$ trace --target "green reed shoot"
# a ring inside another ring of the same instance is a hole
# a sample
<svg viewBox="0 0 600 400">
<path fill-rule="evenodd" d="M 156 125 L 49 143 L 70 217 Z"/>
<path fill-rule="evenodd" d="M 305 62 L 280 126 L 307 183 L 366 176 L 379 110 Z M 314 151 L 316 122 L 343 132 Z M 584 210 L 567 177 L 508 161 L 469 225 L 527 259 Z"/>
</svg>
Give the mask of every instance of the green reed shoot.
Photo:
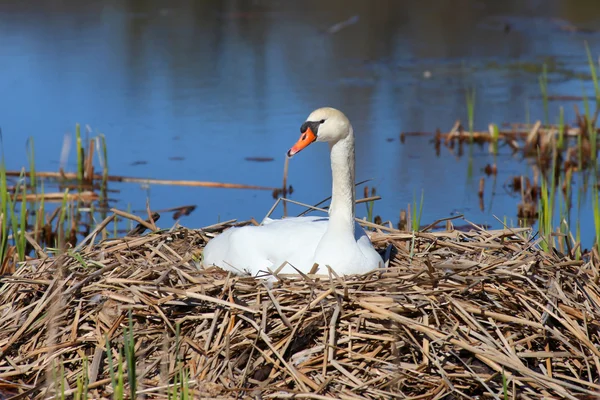
<svg viewBox="0 0 600 400">
<path fill-rule="evenodd" d="M 548 173 L 550 174 L 550 181 L 549 183 L 547 174 L 542 174 L 541 181 L 539 217 L 538 221 L 540 234 L 543 239 L 541 243 L 542 248 L 546 251 L 548 251 L 553 248 L 553 241 L 552 237 L 553 225 L 553 218 L 556 186 L 554 170 L 555 172 L 557 153 L 556 149 L 554 147 L 552 157 L 552 164 Z"/>
<path fill-rule="evenodd" d="M 580 218 L 576 218 L 576 244 L 580 244 L 581 242 L 581 231 Z M 575 253 L 575 257 L 576 261 L 581 259 L 581 246 L 579 246 L 576 251 Z"/>
<path fill-rule="evenodd" d="M 369 222 L 373 222 L 373 213 L 374 201 L 369 201 L 371 202 L 366 203 L 367 209 L 367 219 Z"/>
<path fill-rule="evenodd" d="M 178 399 L 181 400 L 188 400 L 192 397 L 190 397 L 189 382 L 187 368 L 182 368 L 179 370 L 180 380 L 179 378 L 180 384 L 179 383 L 180 389 L 180 391 Z"/>
<path fill-rule="evenodd" d="M 466 94 L 466 101 L 468 121 L 469 131 L 471 136 L 471 140 L 473 139 L 474 131 L 474 114 L 475 110 L 476 90 L 475 86 L 467 89 Z"/>
<path fill-rule="evenodd" d="M 39 207 L 37 207 L 35 211 L 34 234 L 34 238 L 36 242 L 39 240 L 39 236 L 43 227 L 45 223 L 45 201 L 44 197 L 45 193 L 44 183 L 45 182 L 41 181 L 41 196 L 40 200 Z"/>
<path fill-rule="evenodd" d="M 589 102 L 586 94 L 584 89 L 583 97 L 584 109 L 586 121 L 586 129 L 588 133 L 590 141 L 590 157 L 592 161 L 596 161 L 597 137 L 597 133 L 592 120 L 593 118 L 590 111 Z"/>
<path fill-rule="evenodd" d="M 107 361 L 110 380 L 111 380 L 111 387 L 113 388 L 113 392 L 116 393 L 116 388 L 117 384 L 114 367 L 112 350 L 108 336 L 105 336 L 106 348 Z"/>
<path fill-rule="evenodd" d="M 419 204 L 417 205 L 416 195 L 414 195 L 412 211 L 411 226 L 413 232 L 419 231 L 421 224 L 421 220 L 423 208 L 424 198 L 424 191 L 422 191 L 421 199 Z"/>
<path fill-rule="evenodd" d="M 81 375 L 79 375 L 76 381 L 76 388 L 72 398 L 75 400 L 87 400 L 87 391 L 84 395 L 84 380 L 83 376 L 85 372 L 84 373 L 83 369 Z"/>
<path fill-rule="evenodd" d="M 82 143 L 81 134 L 80 124 L 77 122 L 75 131 L 76 135 L 76 142 L 77 164 L 77 179 L 79 184 L 81 184 L 83 180 L 84 176 L 84 151 Z"/>
<path fill-rule="evenodd" d="M 564 179 L 565 191 L 564 195 L 565 205 L 566 212 L 569 223 L 571 226 L 570 217 L 570 213 L 572 202 L 572 177 L 573 173 L 570 169 L 565 172 Z"/>
<path fill-rule="evenodd" d="M 8 245 L 8 233 L 9 227 L 8 223 L 9 217 L 9 209 L 8 205 L 9 199 L 6 172 L 4 161 L 4 157 L 0 162 L 0 265 L 3 263 L 7 253 Z"/>
<path fill-rule="evenodd" d="M 27 156 L 29 163 L 30 175 L 29 177 L 30 181 L 30 185 L 32 193 L 36 193 L 37 179 L 36 177 L 35 160 L 34 137 L 29 137 L 26 143 L 27 151 Z"/>
<path fill-rule="evenodd" d="M 506 377 L 506 372 L 505 374 L 504 366 L 502 366 L 502 378 L 503 396 L 504 400 L 508 400 L 509 399 L 508 390 L 508 381 Z"/>
<path fill-rule="evenodd" d="M 467 186 L 473 182 L 474 174 L 474 150 L 472 144 L 468 146 L 470 147 L 469 148 L 467 160 L 467 173 L 466 178 Z"/>
<path fill-rule="evenodd" d="M 25 253 L 27 241 L 26 235 L 27 231 L 27 217 L 26 194 L 26 190 L 25 181 L 23 181 L 21 202 L 20 213 L 19 227 L 20 227 L 19 233 L 17 236 L 18 241 L 20 242 L 17 247 L 20 251 L 19 256 L 20 261 L 25 261 Z M 15 234 L 13 231 L 13 235 Z"/>
<path fill-rule="evenodd" d="M 175 352 L 175 363 L 178 367 L 178 371 L 173 378 L 172 392 L 168 392 L 168 400 L 186 400 L 191 399 L 189 387 L 189 377 L 187 368 L 186 368 L 181 365 L 180 352 L 181 341 L 180 330 L 181 326 L 178 322 L 176 325 Z"/>
<path fill-rule="evenodd" d="M 105 136 L 102 134 L 100 134 L 95 138 L 96 142 L 96 147 L 100 164 L 102 171 L 102 182 L 100 187 L 99 200 L 99 204 L 103 205 L 107 201 L 107 197 L 106 193 L 108 180 L 108 154 L 106 140 Z M 102 217 L 105 217 L 104 212 Z"/>
<path fill-rule="evenodd" d="M 540 233 L 543 238 L 541 246 L 545 251 L 549 251 L 551 247 L 551 240 L 550 236 L 552 231 L 552 217 L 550 197 L 548 192 L 548 188 L 547 179 L 544 177 L 542 177 L 541 182 L 540 202 L 539 221 L 539 229 Z"/>
<path fill-rule="evenodd" d="M 497 124 L 490 124 L 490 130 L 492 142 L 492 151 L 494 156 L 498 154 L 498 150 L 499 130 Z"/>
<path fill-rule="evenodd" d="M 566 217 L 565 218 L 561 218 L 561 220 L 558 228 L 561 235 L 561 240 L 563 244 L 564 248 L 568 249 L 570 248 L 569 239 L 569 225 L 568 225 Z"/>
<path fill-rule="evenodd" d="M 189 377 L 187 368 L 181 367 L 174 376 L 172 388 L 170 392 L 168 392 L 168 400 L 187 400 L 191 399 L 189 385 Z"/>
<path fill-rule="evenodd" d="M 46 395 L 48 395 L 53 390 L 54 395 L 58 395 L 60 387 L 59 386 L 59 382 L 56 361 L 56 359 L 53 359 L 51 363 L 47 366 L 48 370 L 47 375 L 50 375 L 51 380 L 46 388 Z"/>
<path fill-rule="evenodd" d="M 133 334 L 133 321 L 131 312 L 130 308 L 128 317 L 129 319 L 129 324 L 128 329 L 125 330 L 124 335 L 124 343 L 125 355 L 127 366 L 127 371 L 130 393 L 132 399 L 136 398 L 137 390 L 136 368 L 135 347 L 135 342 Z"/>
<path fill-rule="evenodd" d="M 594 171 L 595 177 L 595 181 L 592 187 L 592 202 L 594 223 L 596 238 L 595 236 L 596 248 L 600 253 L 600 208 L 598 182 L 597 170 Z"/>
<path fill-rule="evenodd" d="M 17 187 L 21 187 L 21 205 L 19 215 L 17 218 L 16 205 L 17 201 L 16 198 L 12 200 L 8 196 L 8 204 L 12 227 L 13 240 L 17 251 L 19 261 L 24 261 L 26 256 L 25 251 L 27 242 L 26 237 L 27 222 L 26 219 L 27 214 L 26 209 L 26 202 L 25 200 L 26 192 L 24 175 L 24 171 L 23 171 L 18 182 Z"/>
<path fill-rule="evenodd" d="M 124 367 L 122 358 L 123 358 L 121 353 L 119 350 L 118 356 L 118 360 L 117 381 L 117 389 L 113 394 L 113 398 L 116 400 L 123 400 L 125 391 L 124 388 Z"/>
<path fill-rule="evenodd" d="M 168 400 L 173 400 L 177 399 L 178 395 L 178 390 L 180 375 L 179 373 L 178 373 L 174 375 L 173 380 L 173 384 L 171 388 L 171 391 L 168 392 Z"/>
<path fill-rule="evenodd" d="M 117 359 L 117 369 L 116 373 L 113 359 L 113 352 L 111 348 L 110 341 L 106 335 L 106 348 L 108 369 L 111 382 L 111 386 L 113 390 L 113 400 L 124 400 L 124 390 L 123 365 L 122 356 L 120 351 L 115 354 Z"/>
<path fill-rule="evenodd" d="M 60 368 L 60 394 L 61 394 L 60 398 L 63 400 L 66 398 L 65 387 L 65 381 L 66 379 L 65 374 L 64 363 L 61 363 Z"/>
<path fill-rule="evenodd" d="M 589 48 L 587 41 L 584 42 L 585 45 L 588 61 L 589 66 L 592 79 L 594 85 L 596 102 L 596 106 L 600 108 L 600 87 L 594 61 Z"/>
<path fill-rule="evenodd" d="M 107 183 L 108 179 L 108 154 L 106 140 L 105 136 L 101 133 L 98 137 L 99 144 L 97 147 L 99 152 L 101 152 L 101 157 L 99 157 L 100 163 L 102 170 L 102 174 L 103 178 L 102 185 L 104 188 Z"/>
<path fill-rule="evenodd" d="M 372 222 L 373 222 L 373 210 L 375 201 L 370 201 L 365 203 L 366 208 L 367 212 L 367 221 Z M 364 197 L 367 198 L 369 197 L 369 190 L 368 186 L 364 186 Z M 376 192 L 376 188 L 372 188 L 371 191 L 371 196 L 375 196 Z"/>
<path fill-rule="evenodd" d="M 542 70 L 542 74 L 539 78 L 539 84 L 542 95 L 543 102 L 544 116 L 544 122 L 547 126 L 549 123 L 549 119 L 548 96 L 548 85 L 547 70 L 547 66 L 548 65 L 544 64 Z"/>
<path fill-rule="evenodd" d="M 89 387 L 88 364 L 88 358 L 84 356 L 82 364 L 82 371 L 81 375 L 77 378 L 77 390 L 74 396 L 74 400 L 87 400 L 88 396 Z"/>
<path fill-rule="evenodd" d="M 180 345 L 180 327 L 181 329 L 180 323 L 176 323 L 176 328 L 175 351 L 175 366 L 179 366 L 180 361 L 179 357 Z M 178 373 L 173 376 L 173 384 L 170 392 L 167 392 L 168 396 L 168 400 L 175 399 L 177 398 L 177 391 L 179 379 L 180 377 Z"/>
<path fill-rule="evenodd" d="M 69 251 L 68 254 L 76 260 L 82 267 L 86 269 L 89 267 L 86 261 L 85 261 L 80 253 L 73 251 Z"/>
<path fill-rule="evenodd" d="M 181 336 L 181 325 L 180 323 L 176 323 L 176 338 L 175 336 L 176 342 L 176 346 L 175 350 L 176 362 L 177 364 L 180 360 L 180 356 Z"/>
<path fill-rule="evenodd" d="M 577 143 L 578 157 L 577 155 L 578 161 L 578 169 L 579 171 L 583 171 L 583 132 L 580 131 L 577 135 Z M 584 90 L 583 94 L 584 102 L 585 105 L 587 102 L 587 97 Z"/>
<path fill-rule="evenodd" d="M 64 238 L 66 239 L 70 238 L 72 229 L 74 229 L 73 221 L 74 217 L 74 207 L 73 203 L 69 202 L 66 206 L 67 207 L 66 222 L 65 232 L 65 236 Z"/>
<path fill-rule="evenodd" d="M 557 148 L 561 150 L 564 148 L 564 136 L 565 132 L 564 115 L 564 109 L 562 106 L 560 107 L 559 116 L 558 133 Z"/>
<path fill-rule="evenodd" d="M 559 225 L 557 229 L 560 234 L 558 240 L 560 250 L 564 253 L 564 248 L 569 248 L 568 233 L 569 233 L 567 220 L 569 219 L 568 198 L 569 194 L 568 191 L 563 196 L 558 193 L 558 204 L 559 216 L 560 220 Z M 561 187 L 561 178 L 559 175 L 558 187 Z"/>
</svg>

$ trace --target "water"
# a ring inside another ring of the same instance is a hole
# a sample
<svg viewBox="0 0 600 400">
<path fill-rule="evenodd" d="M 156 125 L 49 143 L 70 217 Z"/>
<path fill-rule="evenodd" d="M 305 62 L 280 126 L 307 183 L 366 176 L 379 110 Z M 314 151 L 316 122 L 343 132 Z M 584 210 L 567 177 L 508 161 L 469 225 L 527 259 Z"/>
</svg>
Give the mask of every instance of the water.
<svg viewBox="0 0 600 400">
<path fill-rule="evenodd" d="M 484 211 L 479 210 L 477 188 L 484 166 L 493 161 L 486 149 L 473 148 L 472 177 L 468 173 L 468 159 L 457 159 L 444 148 L 438 158 L 429 137 L 412 138 L 401 144 L 399 132 L 449 130 L 456 119 L 467 120 L 465 89 L 476 88 L 475 128 L 486 129 L 489 122 L 524 122 L 528 112 L 532 121 L 543 118 L 538 78 L 543 62 L 549 66 L 550 94 L 580 96 L 583 90 L 593 94 L 588 69 L 583 41 L 588 41 L 593 54 L 600 55 L 600 6 L 596 0 L 554 0 L 377 2 L 351 1 L 107 1 L 71 0 L 67 1 L 0 1 L 0 93 L 0 116 L 7 167 L 16 170 L 25 164 L 25 138 L 35 137 L 38 170 L 57 171 L 63 135 L 79 122 L 107 135 L 110 174 L 163 179 L 184 179 L 280 186 L 285 152 L 297 140 L 300 126 L 312 109 L 328 104 L 344 111 L 353 123 L 357 137 L 357 180 L 369 179 L 383 199 L 375 204 L 375 213 L 396 223 L 400 209 L 425 192 L 424 223 L 459 212 L 474 222 L 499 226 L 494 216 L 515 221 L 517 200 L 501 187 L 509 176 L 530 172 L 529 165 L 502 148 L 495 194 L 488 179 Z M 196 204 L 198 208 L 180 223 L 196 228 L 223 219 L 262 218 L 274 202 L 269 191 L 256 191 L 114 184 L 116 207 L 142 209 L 148 196 L 154 209 Z M 296 200 L 313 204 L 331 194 L 327 146 L 317 143 L 291 160 L 289 176 Z M 549 111 L 556 123 L 560 104 L 565 106 L 567 121 L 573 121 L 573 102 L 551 102 Z M 589 203 L 581 211 L 583 235 L 593 235 Z M 248 162 L 245 157 L 273 157 L 274 162 Z M 367 214 L 364 206 L 358 206 L 358 216 Z M 75 156 L 71 153 L 70 168 L 74 170 Z"/>
</svg>

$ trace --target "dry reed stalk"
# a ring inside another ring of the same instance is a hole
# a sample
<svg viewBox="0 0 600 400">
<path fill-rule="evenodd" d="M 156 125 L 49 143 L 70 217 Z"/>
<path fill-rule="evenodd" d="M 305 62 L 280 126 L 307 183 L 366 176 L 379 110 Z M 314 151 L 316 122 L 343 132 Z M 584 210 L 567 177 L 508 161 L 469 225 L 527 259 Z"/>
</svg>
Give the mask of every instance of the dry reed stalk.
<svg viewBox="0 0 600 400">
<path fill-rule="evenodd" d="M 142 178 L 108 175 L 106 180 L 114 182 L 148 184 L 167 185 L 175 186 L 196 187 L 225 188 L 242 189 L 265 190 L 272 191 L 277 188 L 263 186 L 240 184 L 203 181 L 175 180 L 158 179 Z M 44 179 L 60 179 L 77 180 L 77 174 L 66 172 L 52 172 L 36 171 L 36 177 Z M 20 176 L 21 172 L 13 171 L 6 171 L 7 176 Z M 102 181 L 103 176 L 95 173 L 92 180 Z M 24 173 L 29 174 L 29 172 Z"/>
<path fill-rule="evenodd" d="M 66 201 L 71 202 L 81 201 L 84 202 L 90 202 L 98 200 L 99 198 L 98 194 L 94 192 L 90 191 L 85 191 L 77 193 L 69 193 L 65 196 L 65 192 L 45 193 L 44 194 L 38 193 L 29 193 L 25 195 L 25 202 L 38 202 L 42 200 L 42 199 L 46 202 L 62 202 L 66 196 Z M 23 197 L 21 194 L 18 194 L 13 197 L 17 201 L 22 201 Z"/>
</svg>

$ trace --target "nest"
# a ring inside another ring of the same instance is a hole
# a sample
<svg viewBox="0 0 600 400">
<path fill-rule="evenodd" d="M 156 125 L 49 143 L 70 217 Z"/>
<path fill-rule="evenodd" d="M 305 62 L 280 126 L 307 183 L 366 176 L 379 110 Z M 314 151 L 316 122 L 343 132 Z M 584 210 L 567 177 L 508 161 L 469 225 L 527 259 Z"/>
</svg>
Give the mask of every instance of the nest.
<svg viewBox="0 0 600 400">
<path fill-rule="evenodd" d="M 200 270 L 194 264 L 206 240 L 206 232 L 179 228 L 144 236 L 110 240 L 53 257 L 30 260 L 13 275 L 2 277 L 0 292 L 0 398 L 52 399 L 81 393 L 82 381 L 91 398 L 111 398 L 118 364 L 126 377 L 134 377 L 138 397 L 165 398 L 184 383 L 192 398 L 265 398 L 355 399 L 560 398 L 579 399 L 600 397 L 600 303 L 599 272 L 594 263 L 543 252 L 531 241 L 526 230 L 418 233 L 374 232 L 372 241 L 382 250 L 387 248 L 389 267 L 369 274 L 342 278 L 327 270 L 324 275 L 280 276 L 271 286 L 262 280 L 230 275 L 218 269 Z M 132 383 L 124 379 L 126 398 Z M 132 364 L 125 362 L 128 346 Z"/>
</svg>

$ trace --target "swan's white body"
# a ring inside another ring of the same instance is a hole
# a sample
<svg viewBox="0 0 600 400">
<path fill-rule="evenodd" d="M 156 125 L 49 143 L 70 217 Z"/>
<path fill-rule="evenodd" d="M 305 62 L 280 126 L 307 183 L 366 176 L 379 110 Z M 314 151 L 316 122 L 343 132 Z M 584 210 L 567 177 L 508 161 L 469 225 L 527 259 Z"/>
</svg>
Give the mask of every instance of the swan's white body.
<svg viewBox="0 0 600 400">
<path fill-rule="evenodd" d="M 301 150 L 313 141 L 329 141 L 333 182 L 332 187 L 332 199 L 329 211 L 329 218 L 311 217 L 288 218 L 280 220 L 267 219 L 261 226 L 250 226 L 238 228 L 231 228 L 209 242 L 203 252 L 203 267 L 215 265 L 238 274 L 247 272 L 254 276 L 260 271 L 275 270 L 284 265 L 279 273 L 296 273 L 295 268 L 305 273 L 309 272 L 315 263 L 319 264 L 319 273 L 326 273 L 328 264 L 338 275 L 365 273 L 384 265 L 382 258 L 375 250 L 365 232 L 354 220 L 355 197 L 354 176 L 354 140 L 353 129 L 345 115 L 339 111 L 331 108 L 324 108 L 313 111 L 301 129 L 303 134 L 298 142 L 287 154 L 291 156 Z"/>
</svg>

